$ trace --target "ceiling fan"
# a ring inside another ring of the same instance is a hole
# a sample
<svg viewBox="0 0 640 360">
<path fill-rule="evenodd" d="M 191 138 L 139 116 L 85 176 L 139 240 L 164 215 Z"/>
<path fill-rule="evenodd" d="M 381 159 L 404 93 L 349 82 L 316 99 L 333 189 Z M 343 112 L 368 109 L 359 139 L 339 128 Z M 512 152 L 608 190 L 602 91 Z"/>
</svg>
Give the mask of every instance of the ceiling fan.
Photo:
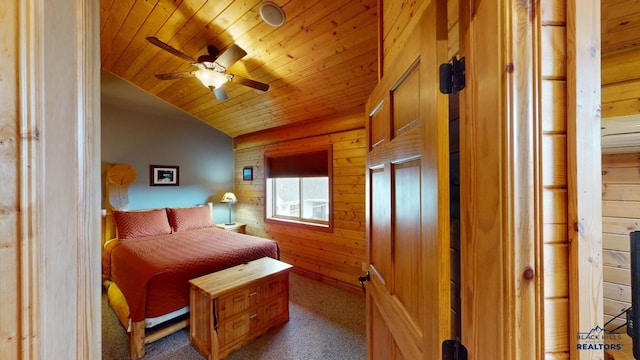
<svg viewBox="0 0 640 360">
<path fill-rule="evenodd" d="M 155 37 L 146 37 L 147 41 L 165 51 L 177 57 L 190 62 L 197 70 L 182 72 L 159 74 L 154 75 L 159 79 L 164 80 L 170 80 L 188 77 L 195 77 L 199 80 L 214 93 L 217 100 L 224 100 L 228 98 L 226 93 L 221 86 L 227 82 L 233 82 L 256 89 L 263 91 L 267 91 L 270 85 L 227 72 L 228 68 L 248 53 L 237 45 L 233 44 L 221 53 L 217 48 L 211 45 L 206 46 L 208 54 L 199 56 L 197 61 L 188 55 L 162 41 Z"/>
</svg>

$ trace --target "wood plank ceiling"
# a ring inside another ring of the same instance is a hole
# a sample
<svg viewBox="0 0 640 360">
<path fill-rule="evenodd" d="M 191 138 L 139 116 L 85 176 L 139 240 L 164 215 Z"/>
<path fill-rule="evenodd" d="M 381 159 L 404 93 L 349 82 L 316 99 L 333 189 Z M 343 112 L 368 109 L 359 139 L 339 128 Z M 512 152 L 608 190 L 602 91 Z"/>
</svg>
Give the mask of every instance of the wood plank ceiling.
<svg viewBox="0 0 640 360">
<path fill-rule="evenodd" d="M 263 22 L 259 14 L 260 0 L 101 0 L 101 59 L 102 69 L 181 109 L 232 137 L 287 124 L 364 112 L 365 103 L 377 80 L 377 0 L 342 1 L 300 0 L 274 0 L 286 13 L 285 25 L 275 28 Z M 191 64 L 150 44 L 144 39 L 149 36 L 154 36 L 193 58 L 206 54 L 209 43 L 222 50 L 235 43 L 249 54 L 233 65 L 228 71 L 271 85 L 270 90 L 263 92 L 233 83 L 223 85 L 230 99 L 220 101 L 194 77 L 175 80 L 158 80 L 154 74 L 196 70 Z"/>
</svg>

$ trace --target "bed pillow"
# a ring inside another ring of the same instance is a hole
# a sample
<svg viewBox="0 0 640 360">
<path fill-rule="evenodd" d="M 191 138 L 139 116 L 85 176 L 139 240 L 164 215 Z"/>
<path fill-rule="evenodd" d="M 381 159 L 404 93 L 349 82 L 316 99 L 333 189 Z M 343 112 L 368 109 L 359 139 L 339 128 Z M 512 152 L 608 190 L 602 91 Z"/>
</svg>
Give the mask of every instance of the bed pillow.
<svg viewBox="0 0 640 360">
<path fill-rule="evenodd" d="M 133 238 L 153 236 L 171 233 L 171 227 L 168 221 L 167 214 L 165 209 L 156 209 L 158 210 L 138 211 L 113 211 L 116 224 L 118 237 L 120 240 Z"/>
<path fill-rule="evenodd" d="M 167 212 L 171 226 L 174 232 L 193 230 L 213 226 L 208 206 L 197 206 L 195 207 L 171 208 L 167 208 Z"/>
</svg>

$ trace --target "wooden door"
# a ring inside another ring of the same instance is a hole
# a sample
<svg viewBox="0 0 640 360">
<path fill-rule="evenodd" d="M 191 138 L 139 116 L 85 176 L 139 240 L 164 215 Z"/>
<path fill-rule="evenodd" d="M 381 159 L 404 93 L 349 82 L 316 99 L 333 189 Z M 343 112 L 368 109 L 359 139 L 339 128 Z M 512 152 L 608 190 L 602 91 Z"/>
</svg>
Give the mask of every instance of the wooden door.
<svg viewBox="0 0 640 360">
<path fill-rule="evenodd" d="M 405 45 L 372 94 L 367 105 L 368 114 L 369 150 L 367 161 L 367 232 L 370 281 L 367 286 L 367 323 L 369 359 L 441 359 L 441 343 L 451 335 L 450 302 L 449 207 L 448 98 L 438 92 L 438 64 L 446 61 L 446 10 L 443 1 L 432 1 L 408 37 Z"/>
</svg>

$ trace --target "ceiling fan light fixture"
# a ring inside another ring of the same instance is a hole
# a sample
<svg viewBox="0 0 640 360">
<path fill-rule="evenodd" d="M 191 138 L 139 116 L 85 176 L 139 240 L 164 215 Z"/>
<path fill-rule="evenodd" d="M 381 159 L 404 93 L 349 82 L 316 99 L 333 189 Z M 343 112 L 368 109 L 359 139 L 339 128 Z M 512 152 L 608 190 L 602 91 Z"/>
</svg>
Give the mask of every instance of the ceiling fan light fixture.
<svg viewBox="0 0 640 360">
<path fill-rule="evenodd" d="M 260 6 L 259 13 L 264 22 L 271 26 L 275 27 L 279 27 L 283 25 L 285 21 L 285 15 L 282 9 L 276 4 L 270 1 L 264 1 Z"/>
<path fill-rule="evenodd" d="M 213 87 L 214 88 L 218 88 L 228 81 L 225 75 L 210 69 L 200 69 L 195 71 L 194 75 L 198 78 L 204 86 L 209 88 Z"/>
</svg>

